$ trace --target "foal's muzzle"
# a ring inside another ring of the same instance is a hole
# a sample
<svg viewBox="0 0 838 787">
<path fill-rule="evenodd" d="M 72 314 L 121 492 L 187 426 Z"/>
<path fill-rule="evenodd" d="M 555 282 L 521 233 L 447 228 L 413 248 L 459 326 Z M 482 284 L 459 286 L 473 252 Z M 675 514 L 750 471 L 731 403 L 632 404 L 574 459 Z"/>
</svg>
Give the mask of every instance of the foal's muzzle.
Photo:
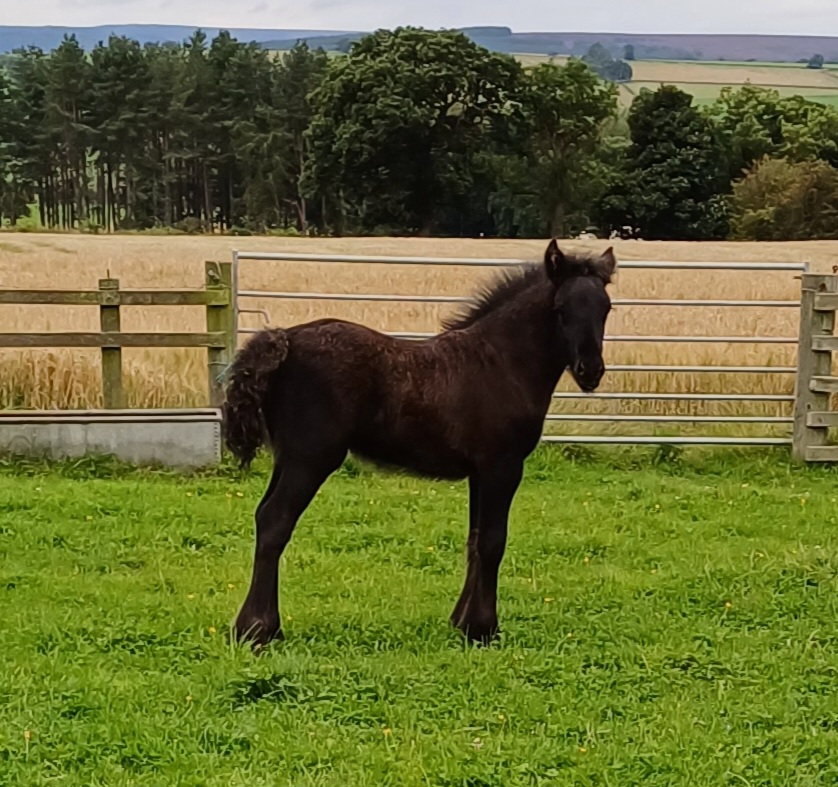
<svg viewBox="0 0 838 787">
<path fill-rule="evenodd" d="M 585 393 L 593 393 L 598 387 L 605 372 L 605 368 L 604 364 L 601 360 L 593 362 L 589 361 L 587 362 L 579 360 L 572 368 L 571 372 L 574 379 L 581 390 Z"/>
</svg>

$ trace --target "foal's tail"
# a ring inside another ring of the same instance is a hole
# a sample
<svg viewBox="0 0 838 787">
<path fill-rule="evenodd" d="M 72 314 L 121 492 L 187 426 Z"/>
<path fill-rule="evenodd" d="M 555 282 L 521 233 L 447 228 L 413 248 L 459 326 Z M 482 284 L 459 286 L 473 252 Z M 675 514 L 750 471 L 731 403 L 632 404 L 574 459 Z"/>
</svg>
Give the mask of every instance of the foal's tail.
<svg viewBox="0 0 838 787">
<path fill-rule="evenodd" d="M 276 371 L 287 357 L 289 345 L 287 332 L 281 329 L 270 329 L 258 332 L 238 352 L 232 365 L 223 412 L 223 423 L 224 437 L 228 448 L 244 467 L 250 466 L 264 438 L 262 409 L 272 373 Z"/>
</svg>

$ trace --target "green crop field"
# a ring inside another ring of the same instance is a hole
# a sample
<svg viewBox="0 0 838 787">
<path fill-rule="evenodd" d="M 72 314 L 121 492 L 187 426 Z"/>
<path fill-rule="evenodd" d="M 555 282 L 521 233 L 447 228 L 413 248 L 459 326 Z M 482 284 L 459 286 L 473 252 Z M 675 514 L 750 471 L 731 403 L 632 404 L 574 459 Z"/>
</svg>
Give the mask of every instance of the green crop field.
<svg viewBox="0 0 838 787">
<path fill-rule="evenodd" d="M 55 466 L 9 464 L 0 467 L 0 607 L 3 658 L 0 673 L 0 785 L 284 787 L 642 785 L 705 787 L 724 785 L 834 785 L 838 778 L 838 475 L 830 470 L 790 468 L 785 453 L 673 455 L 669 452 L 560 453 L 543 449 L 533 457 L 513 512 L 510 545 L 501 575 L 502 644 L 488 649 L 467 648 L 445 622 L 461 585 L 466 514 L 464 485 L 431 483 L 348 466 L 329 482 L 304 518 L 283 562 L 282 611 L 288 640 L 257 657 L 228 643 L 225 631 L 243 596 L 250 569 L 252 513 L 266 481 L 264 464 L 245 480 L 231 470 L 185 477 L 89 462 Z"/>
</svg>

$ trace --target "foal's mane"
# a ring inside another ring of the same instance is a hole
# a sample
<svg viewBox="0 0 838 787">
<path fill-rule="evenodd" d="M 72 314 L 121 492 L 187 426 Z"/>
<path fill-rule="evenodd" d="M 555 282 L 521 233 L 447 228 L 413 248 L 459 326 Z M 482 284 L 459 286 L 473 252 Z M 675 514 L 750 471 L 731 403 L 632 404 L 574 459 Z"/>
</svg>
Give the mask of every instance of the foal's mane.
<svg viewBox="0 0 838 787">
<path fill-rule="evenodd" d="M 549 283 L 544 263 L 536 264 L 530 263 L 506 270 L 476 292 L 469 301 L 457 312 L 442 320 L 442 328 L 447 331 L 468 328 L 502 306 L 514 300 L 535 285 Z M 595 267 L 595 257 L 582 254 L 569 254 L 564 254 L 564 279 L 580 276 L 598 276 L 607 285 L 610 281 L 610 277 L 606 277 Z"/>
</svg>

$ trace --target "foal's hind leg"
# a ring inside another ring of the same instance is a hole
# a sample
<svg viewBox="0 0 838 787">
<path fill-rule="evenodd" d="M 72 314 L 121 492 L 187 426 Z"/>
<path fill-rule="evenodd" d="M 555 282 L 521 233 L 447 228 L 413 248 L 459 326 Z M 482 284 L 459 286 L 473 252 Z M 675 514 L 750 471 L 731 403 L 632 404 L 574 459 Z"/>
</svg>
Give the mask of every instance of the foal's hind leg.
<svg viewBox="0 0 838 787">
<path fill-rule="evenodd" d="M 509 510 L 522 477 L 523 464 L 516 460 L 507 460 L 479 474 L 477 491 L 478 507 L 477 512 L 478 520 L 476 543 L 472 550 L 470 534 L 469 569 L 462 607 L 459 618 L 454 624 L 472 641 L 487 644 L 498 635 L 497 596 L 498 573 L 504 555 L 507 537 Z M 472 585 L 466 598 L 466 592 L 469 588 L 469 579 Z"/>
<path fill-rule="evenodd" d="M 340 466 L 341 461 L 290 461 L 285 458 L 276 467 L 268 489 L 256 512 L 256 546 L 252 578 L 249 591 L 235 624 L 235 632 L 238 639 L 263 645 L 276 638 L 281 638 L 281 624 L 278 603 L 278 562 L 291 537 L 298 520 L 328 476 Z"/>
</svg>

